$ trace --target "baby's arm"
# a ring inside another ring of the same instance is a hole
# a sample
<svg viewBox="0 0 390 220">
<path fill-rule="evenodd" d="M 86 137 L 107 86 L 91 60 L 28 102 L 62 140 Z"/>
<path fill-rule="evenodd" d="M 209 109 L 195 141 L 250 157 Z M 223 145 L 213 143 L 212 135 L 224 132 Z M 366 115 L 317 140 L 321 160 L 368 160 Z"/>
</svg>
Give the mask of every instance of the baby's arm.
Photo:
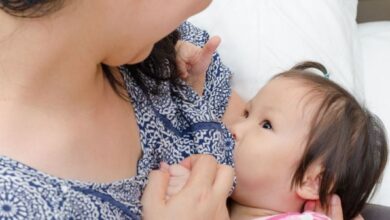
<svg viewBox="0 0 390 220">
<path fill-rule="evenodd" d="M 161 169 L 164 169 L 169 171 L 170 177 L 166 196 L 166 200 L 168 200 L 173 196 L 179 193 L 181 190 L 185 185 L 188 179 L 190 174 L 190 170 L 183 166 L 178 164 L 171 165 L 165 164 L 167 163 L 162 163 L 161 165 Z"/>
</svg>

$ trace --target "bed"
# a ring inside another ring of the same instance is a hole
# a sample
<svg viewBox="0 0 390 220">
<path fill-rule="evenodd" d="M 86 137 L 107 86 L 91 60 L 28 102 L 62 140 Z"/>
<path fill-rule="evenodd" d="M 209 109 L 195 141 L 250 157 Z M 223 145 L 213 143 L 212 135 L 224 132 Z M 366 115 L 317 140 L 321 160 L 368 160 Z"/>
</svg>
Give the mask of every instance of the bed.
<svg viewBox="0 0 390 220">
<path fill-rule="evenodd" d="M 211 6 L 203 12 L 189 20 L 212 34 L 222 36 L 222 43 L 219 49 L 222 58 L 235 74 L 233 78 L 233 86 L 244 99 L 250 99 L 263 84 L 274 74 L 292 67 L 295 63 L 307 60 L 314 60 L 325 64 L 331 74 L 331 78 L 344 86 L 383 120 L 386 128 L 390 131 L 390 94 L 390 38 L 390 0 L 325 0 L 214 0 Z M 388 164 L 381 184 L 363 213 L 366 219 L 379 220 L 390 219 L 390 166 Z"/>
</svg>

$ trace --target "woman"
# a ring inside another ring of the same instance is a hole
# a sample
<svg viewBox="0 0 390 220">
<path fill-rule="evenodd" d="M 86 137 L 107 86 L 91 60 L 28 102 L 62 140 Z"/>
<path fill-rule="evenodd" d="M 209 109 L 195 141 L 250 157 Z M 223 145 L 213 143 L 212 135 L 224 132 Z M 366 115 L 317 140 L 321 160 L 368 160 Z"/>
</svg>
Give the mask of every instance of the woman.
<svg viewBox="0 0 390 220">
<path fill-rule="evenodd" d="M 125 84 L 116 70 L 107 71 L 109 66 L 138 63 L 148 56 L 156 42 L 180 25 L 186 18 L 204 9 L 211 0 L 167 0 L 155 1 L 121 0 L 112 1 L 100 0 L 66 1 L 58 0 L 16 1 L 0 0 L 0 21 L 0 75 L 1 79 L 0 124 L 0 171 L 0 219 L 62 219 L 71 217 L 81 219 L 129 219 L 138 218 L 140 214 L 140 197 L 145 181 L 145 176 L 154 166 L 145 163 L 152 163 L 142 150 L 140 137 L 147 129 L 138 126 L 133 105 L 117 93 L 124 95 L 122 86 L 111 86 L 115 80 Z M 180 218 L 178 210 L 195 219 L 216 216 L 216 207 L 222 207 L 230 187 L 233 171 L 226 166 L 218 165 L 214 159 L 207 157 L 191 157 L 195 171 L 193 184 L 182 197 L 187 199 L 186 205 L 182 202 L 166 204 L 152 197 L 145 199 L 146 207 L 151 202 L 152 214 L 157 211 L 159 219 Z M 204 189 L 215 199 L 200 198 L 201 193 L 198 189 Z M 152 174 L 151 184 L 160 185 L 159 174 Z M 202 181 L 206 178 L 215 182 Z M 103 69 L 111 74 L 103 74 Z M 150 216 L 146 210 L 145 217 Z"/>
<path fill-rule="evenodd" d="M 144 74 L 142 66 L 127 66 L 120 69 L 108 67 L 139 63 L 148 56 L 154 44 L 173 30 L 188 17 L 202 10 L 209 4 L 211 0 L 163 0 L 155 1 L 123 0 L 110 1 L 102 0 L 12 0 L 0 0 L 0 84 L 0 155 L 0 217 L 7 219 L 137 219 L 140 215 L 140 197 L 146 181 L 146 176 L 159 159 L 174 160 L 189 155 L 181 155 L 170 158 L 166 151 L 162 159 L 159 149 L 165 149 L 162 142 L 149 143 L 155 133 L 149 131 L 147 116 L 140 113 L 143 108 L 135 108 L 137 97 L 141 93 L 158 95 L 166 93 L 148 91 L 151 81 L 130 72 L 136 70 Z M 233 173 L 232 169 L 218 164 L 211 156 L 193 156 L 186 160 L 192 167 L 191 180 L 175 199 L 166 204 L 163 197 L 168 179 L 164 172 L 152 171 L 143 199 L 145 219 L 221 219 L 226 213 L 224 202 L 230 187 Z M 228 135 L 222 127 L 221 133 L 216 130 L 216 134 Z M 154 144 L 152 149 L 145 143 Z M 189 153 L 203 153 L 201 150 Z"/>
</svg>

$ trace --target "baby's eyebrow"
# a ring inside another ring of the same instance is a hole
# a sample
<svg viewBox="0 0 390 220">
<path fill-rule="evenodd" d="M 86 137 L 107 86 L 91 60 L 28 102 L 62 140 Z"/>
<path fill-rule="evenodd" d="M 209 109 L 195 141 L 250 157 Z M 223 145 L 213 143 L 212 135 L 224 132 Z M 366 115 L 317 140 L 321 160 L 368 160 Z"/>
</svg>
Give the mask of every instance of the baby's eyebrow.
<svg viewBox="0 0 390 220">
<path fill-rule="evenodd" d="M 273 119 L 278 118 L 285 120 L 285 116 L 281 110 L 270 105 L 267 105 L 263 106 L 263 109 L 268 112 L 269 115 L 270 113 L 270 117 L 271 115 Z"/>
</svg>

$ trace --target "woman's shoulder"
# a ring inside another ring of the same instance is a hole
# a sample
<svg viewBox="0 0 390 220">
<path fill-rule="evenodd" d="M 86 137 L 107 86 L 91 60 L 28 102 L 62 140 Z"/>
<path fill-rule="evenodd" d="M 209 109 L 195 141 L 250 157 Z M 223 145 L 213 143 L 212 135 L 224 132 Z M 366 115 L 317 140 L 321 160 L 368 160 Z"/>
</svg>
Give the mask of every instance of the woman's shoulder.
<svg viewBox="0 0 390 220">
<path fill-rule="evenodd" d="M 209 36 L 208 32 L 198 27 L 187 21 L 186 21 L 179 26 L 178 31 L 180 32 L 181 38 L 181 39 L 192 43 L 198 46 L 203 47 L 205 43 L 209 40 Z"/>
</svg>

